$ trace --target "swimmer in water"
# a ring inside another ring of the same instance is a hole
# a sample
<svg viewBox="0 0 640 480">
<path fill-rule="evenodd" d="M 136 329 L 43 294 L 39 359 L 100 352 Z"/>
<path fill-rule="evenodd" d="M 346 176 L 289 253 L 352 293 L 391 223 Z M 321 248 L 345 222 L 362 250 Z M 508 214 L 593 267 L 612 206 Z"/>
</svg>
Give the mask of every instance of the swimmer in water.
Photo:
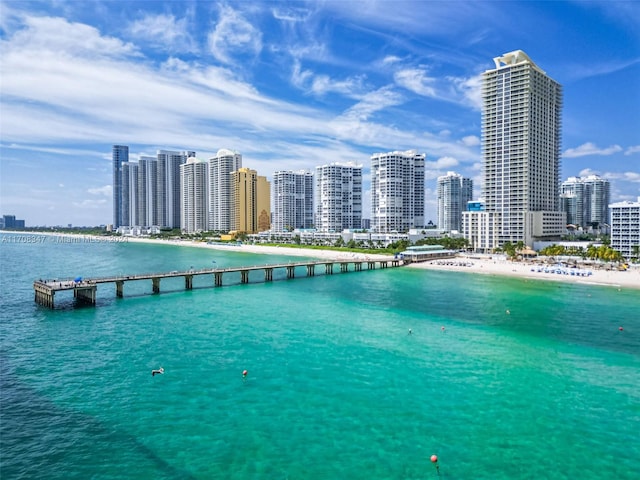
<svg viewBox="0 0 640 480">
<path fill-rule="evenodd" d="M 155 376 L 157 374 L 163 374 L 164 372 L 164 371 L 163 367 L 158 368 L 160 369 L 152 370 L 152 376 Z"/>
</svg>

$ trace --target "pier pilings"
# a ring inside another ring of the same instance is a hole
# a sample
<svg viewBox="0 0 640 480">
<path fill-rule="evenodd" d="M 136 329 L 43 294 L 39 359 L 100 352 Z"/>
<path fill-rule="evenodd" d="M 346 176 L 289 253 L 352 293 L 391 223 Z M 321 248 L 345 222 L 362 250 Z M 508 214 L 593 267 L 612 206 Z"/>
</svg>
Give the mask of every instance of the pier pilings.
<svg viewBox="0 0 640 480">
<path fill-rule="evenodd" d="M 240 273 L 240 284 L 248 284 L 251 271 L 264 270 L 264 281 L 269 282 L 273 281 L 274 270 L 279 268 L 286 269 L 286 279 L 294 279 L 296 267 L 306 267 L 306 277 L 315 277 L 315 267 L 324 265 L 325 275 L 332 275 L 334 271 L 334 265 L 339 263 L 341 272 L 349 272 L 349 264 L 353 263 L 355 272 L 359 272 L 364 270 L 362 261 L 328 260 L 308 261 L 292 262 L 272 265 L 219 268 L 196 270 L 191 269 L 183 272 L 175 271 L 161 273 L 126 275 L 119 275 L 107 277 L 59 280 L 34 280 L 34 299 L 37 304 L 53 309 L 55 305 L 54 299 L 56 292 L 68 290 L 72 290 L 74 297 L 78 303 L 96 304 L 97 285 L 103 283 L 115 283 L 116 298 L 124 298 L 124 284 L 129 281 L 151 280 L 153 293 L 159 295 L 161 279 L 166 278 L 184 277 L 185 290 L 193 290 L 193 280 L 196 275 L 213 275 L 214 287 L 223 287 L 223 274 Z M 367 260 L 368 271 L 377 267 L 381 268 L 396 267 L 405 264 L 400 260 Z"/>
</svg>

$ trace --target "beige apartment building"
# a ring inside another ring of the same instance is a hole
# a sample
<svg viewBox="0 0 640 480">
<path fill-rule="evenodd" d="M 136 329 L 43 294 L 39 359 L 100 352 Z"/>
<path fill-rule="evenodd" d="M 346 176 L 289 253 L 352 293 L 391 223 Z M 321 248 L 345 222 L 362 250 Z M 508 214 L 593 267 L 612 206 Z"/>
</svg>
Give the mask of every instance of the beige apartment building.
<svg viewBox="0 0 640 480">
<path fill-rule="evenodd" d="M 259 176 L 255 170 L 243 167 L 231 173 L 231 194 L 232 198 L 231 225 L 231 231 L 249 233 L 255 233 L 270 230 L 270 185 L 265 176 Z"/>
</svg>

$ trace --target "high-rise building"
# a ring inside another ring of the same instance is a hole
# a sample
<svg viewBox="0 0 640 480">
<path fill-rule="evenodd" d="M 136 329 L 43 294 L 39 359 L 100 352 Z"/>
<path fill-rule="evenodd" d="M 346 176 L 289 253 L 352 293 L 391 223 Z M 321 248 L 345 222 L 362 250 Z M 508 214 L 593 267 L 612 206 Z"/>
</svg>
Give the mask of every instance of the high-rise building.
<svg viewBox="0 0 640 480">
<path fill-rule="evenodd" d="M 191 156 L 186 163 L 180 165 L 181 205 L 180 211 L 181 215 L 180 227 L 183 232 L 192 233 L 196 232 L 209 231 L 208 220 L 209 222 L 208 209 L 209 198 L 208 191 L 209 186 L 208 179 L 208 172 L 209 166 L 207 162 Z"/>
<path fill-rule="evenodd" d="M 181 200 L 180 193 L 180 165 L 184 164 L 189 157 L 195 157 L 195 152 L 189 151 L 180 152 L 178 151 L 158 150 L 157 155 L 157 181 L 155 206 L 157 210 L 156 214 L 158 226 L 166 228 L 176 228 L 180 227 L 181 218 L 180 211 Z"/>
<path fill-rule="evenodd" d="M 636 258 L 640 258 L 638 250 L 640 247 L 640 197 L 638 197 L 637 202 L 631 202 L 627 201 L 615 203 L 609 205 L 610 213 L 610 220 L 609 224 L 611 228 L 610 244 L 611 248 L 620 252 L 625 259 Z"/>
<path fill-rule="evenodd" d="M 334 163 L 316 167 L 315 182 L 315 226 L 317 230 L 325 232 L 341 232 L 346 229 L 360 229 L 362 218 L 362 165 Z"/>
<path fill-rule="evenodd" d="M 491 231 L 477 233 L 489 242 L 484 248 L 490 250 L 509 242 L 514 243 L 523 242 L 527 245 L 532 245 L 534 240 L 558 240 L 564 231 L 566 215 L 560 208 L 559 184 L 561 136 L 562 87 L 537 66 L 523 51 L 518 50 L 494 58 L 495 68 L 484 72 L 482 76 L 482 141 L 485 212 L 465 212 L 464 215 L 481 215 L 489 217 L 481 221 L 464 221 L 468 225 L 483 225 Z M 478 249 L 478 238 L 465 231 L 465 235 L 474 248 Z"/>
<path fill-rule="evenodd" d="M 129 147 L 122 145 L 113 145 L 112 150 L 113 185 L 113 227 L 117 228 L 122 225 L 122 164 L 128 162 L 129 154 Z"/>
<path fill-rule="evenodd" d="M 585 200 L 586 207 L 585 216 L 586 224 L 595 227 L 608 223 L 609 217 L 610 187 L 609 181 L 596 175 L 590 175 L 584 178 L 585 191 L 586 201 Z"/>
<path fill-rule="evenodd" d="M 232 198 L 231 178 L 230 174 L 242 167 L 242 156 L 240 153 L 225 149 L 220 149 L 215 156 L 209 159 L 209 229 L 215 231 L 227 232 L 231 230 Z"/>
<path fill-rule="evenodd" d="M 610 191 L 610 185 L 609 181 L 596 175 L 590 175 L 586 177 L 570 177 L 561 184 L 561 209 L 567 213 L 567 223 L 573 225 L 584 228 L 597 227 L 607 223 L 609 219 L 608 210 Z"/>
<path fill-rule="evenodd" d="M 136 226 L 137 214 L 137 171 L 138 167 L 137 163 L 129 162 L 124 162 L 121 166 L 121 196 L 122 200 L 121 209 L 121 226 Z"/>
<path fill-rule="evenodd" d="M 273 174 L 273 217 L 272 230 L 279 232 L 294 229 L 305 229 L 312 228 L 314 224 L 313 216 L 314 212 L 313 207 L 314 196 L 313 187 L 313 173 L 305 170 L 299 171 L 278 171 Z"/>
<path fill-rule="evenodd" d="M 447 231 L 461 231 L 462 223 L 462 212 L 466 211 L 468 203 L 473 199 L 473 181 L 469 178 L 465 178 L 454 172 L 448 172 L 447 175 L 438 177 L 437 182 L 438 222 L 438 228 Z"/>
<path fill-rule="evenodd" d="M 270 190 L 269 183 L 265 176 L 258 176 L 257 172 L 248 168 L 239 168 L 238 170 L 231 173 L 232 197 L 231 231 L 235 231 L 247 233 L 257 233 L 261 231 L 266 231 L 270 229 Z"/>
<path fill-rule="evenodd" d="M 371 229 L 377 233 L 406 232 L 412 228 L 424 227 L 425 203 L 425 154 L 418 154 L 416 150 L 409 150 L 384 153 L 375 153 L 371 158 Z"/>
<path fill-rule="evenodd" d="M 561 184 L 561 197 L 560 204 L 561 208 L 566 214 L 566 220 L 568 225 L 572 225 L 576 227 L 584 227 L 585 223 L 585 219 L 584 215 L 585 211 L 584 204 L 584 183 L 580 177 L 570 177 Z"/>
<path fill-rule="evenodd" d="M 144 156 L 140 156 L 138 164 L 137 204 L 138 220 L 139 226 L 146 227 L 158 226 L 156 202 L 157 198 L 157 167 L 158 163 L 156 157 Z"/>
</svg>

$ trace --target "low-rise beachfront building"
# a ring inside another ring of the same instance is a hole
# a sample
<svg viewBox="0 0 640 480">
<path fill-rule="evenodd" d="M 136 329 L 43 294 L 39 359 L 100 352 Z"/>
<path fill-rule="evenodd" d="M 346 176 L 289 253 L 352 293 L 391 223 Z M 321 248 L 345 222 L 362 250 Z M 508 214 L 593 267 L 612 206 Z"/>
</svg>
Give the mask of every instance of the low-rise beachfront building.
<svg viewBox="0 0 640 480">
<path fill-rule="evenodd" d="M 610 245 L 614 250 L 618 251 L 626 258 L 638 258 L 637 247 L 640 247 L 640 197 L 638 197 L 638 202 L 623 201 L 609 205 L 610 215 L 611 240 Z"/>
<path fill-rule="evenodd" d="M 422 262 L 439 259 L 455 257 L 456 253 L 454 250 L 445 249 L 442 245 L 422 245 L 418 246 L 413 246 L 409 247 L 399 255 L 404 261 L 405 263 L 410 262 L 412 263 L 417 262 Z"/>
<path fill-rule="evenodd" d="M 445 236 L 461 237 L 461 235 L 449 235 L 441 229 L 412 229 L 407 233 L 382 233 L 359 230 L 344 230 L 340 232 L 327 232 L 314 229 L 294 229 L 293 231 L 287 232 L 264 231 L 248 236 L 249 240 L 255 243 L 274 243 L 291 244 L 298 243 L 306 245 L 335 245 L 340 239 L 345 245 L 353 241 L 360 247 L 373 249 L 380 248 L 386 248 L 390 245 L 402 241 L 407 241 L 412 244 L 427 238 L 441 238 Z"/>
</svg>

